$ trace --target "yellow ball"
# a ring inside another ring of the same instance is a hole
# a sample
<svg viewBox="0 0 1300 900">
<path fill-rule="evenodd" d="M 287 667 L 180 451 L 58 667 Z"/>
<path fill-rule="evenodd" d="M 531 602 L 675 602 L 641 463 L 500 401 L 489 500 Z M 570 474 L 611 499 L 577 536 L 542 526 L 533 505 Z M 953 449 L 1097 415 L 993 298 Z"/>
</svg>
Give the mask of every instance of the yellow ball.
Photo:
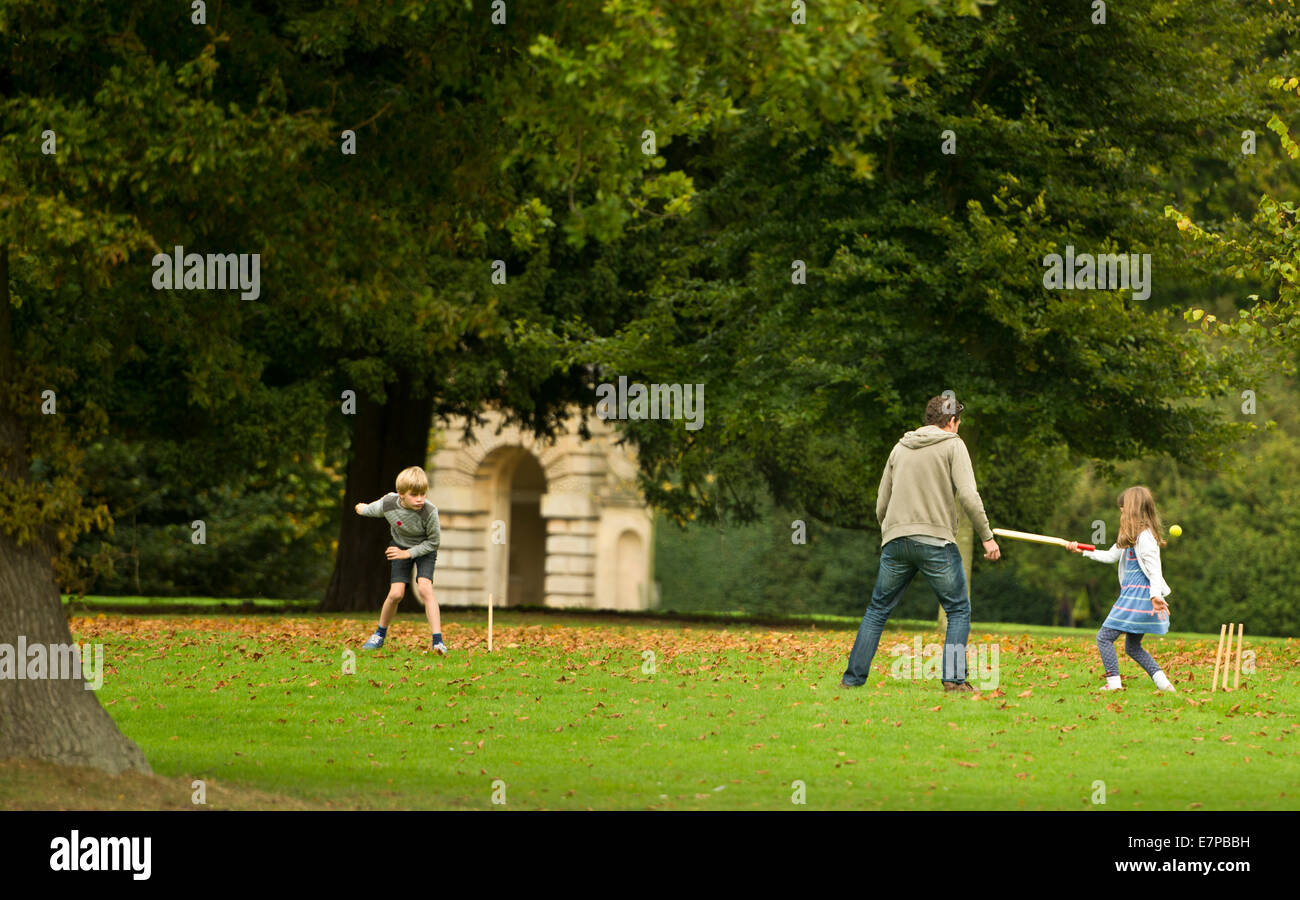
<svg viewBox="0 0 1300 900">
<path fill-rule="evenodd" d="M 1179 537 L 1182 533 L 1182 529 L 1180 525 L 1174 524 L 1176 525 L 1171 526 L 1169 530 L 1170 535 L 1174 537 Z"/>
</svg>

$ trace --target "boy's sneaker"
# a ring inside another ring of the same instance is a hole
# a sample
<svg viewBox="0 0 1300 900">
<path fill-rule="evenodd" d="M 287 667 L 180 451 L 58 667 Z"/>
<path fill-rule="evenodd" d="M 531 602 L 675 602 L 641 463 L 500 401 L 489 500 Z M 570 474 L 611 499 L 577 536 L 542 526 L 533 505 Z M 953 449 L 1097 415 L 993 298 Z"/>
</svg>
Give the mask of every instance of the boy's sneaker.
<svg viewBox="0 0 1300 900">
<path fill-rule="evenodd" d="M 441 655 L 447 655 L 448 649 L 444 642 L 438 642 L 432 646 L 433 651 L 434 651 Z"/>
<path fill-rule="evenodd" d="M 376 650 L 382 648 L 384 644 L 385 638 L 376 632 L 366 641 L 361 650 Z"/>
</svg>

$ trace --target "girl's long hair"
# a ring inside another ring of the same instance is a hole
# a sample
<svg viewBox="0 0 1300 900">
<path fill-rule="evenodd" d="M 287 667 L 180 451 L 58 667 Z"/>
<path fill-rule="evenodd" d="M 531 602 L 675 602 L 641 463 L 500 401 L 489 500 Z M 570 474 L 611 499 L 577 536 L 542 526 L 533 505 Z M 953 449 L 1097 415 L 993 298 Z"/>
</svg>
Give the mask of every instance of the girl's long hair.
<svg viewBox="0 0 1300 900">
<path fill-rule="evenodd" d="M 1147 487 L 1138 485 L 1128 488 L 1119 495 L 1118 504 L 1121 511 L 1119 533 L 1116 545 L 1122 548 L 1135 546 L 1138 537 L 1145 529 L 1151 529 L 1159 547 L 1164 547 L 1167 543 L 1163 536 L 1163 527 L 1152 495 Z"/>
</svg>

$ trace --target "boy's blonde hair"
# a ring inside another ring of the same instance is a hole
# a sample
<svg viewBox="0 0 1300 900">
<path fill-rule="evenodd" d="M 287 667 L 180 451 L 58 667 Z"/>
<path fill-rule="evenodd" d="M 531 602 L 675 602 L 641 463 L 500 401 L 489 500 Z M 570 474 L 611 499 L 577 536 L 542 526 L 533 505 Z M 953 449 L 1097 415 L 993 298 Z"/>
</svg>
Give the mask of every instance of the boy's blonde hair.
<svg viewBox="0 0 1300 900">
<path fill-rule="evenodd" d="M 1121 511 L 1119 532 L 1117 543 L 1119 547 L 1125 548 L 1135 546 L 1138 535 L 1150 527 L 1159 546 L 1164 547 L 1167 543 L 1162 534 L 1163 528 L 1151 492 L 1144 486 L 1133 486 L 1123 491 L 1117 500 Z"/>
<path fill-rule="evenodd" d="M 399 494 L 414 495 L 418 496 L 427 494 L 428 486 L 428 481 L 426 473 L 421 467 L 415 466 L 405 469 L 399 473 L 396 480 L 396 489 Z"/>
</svg>

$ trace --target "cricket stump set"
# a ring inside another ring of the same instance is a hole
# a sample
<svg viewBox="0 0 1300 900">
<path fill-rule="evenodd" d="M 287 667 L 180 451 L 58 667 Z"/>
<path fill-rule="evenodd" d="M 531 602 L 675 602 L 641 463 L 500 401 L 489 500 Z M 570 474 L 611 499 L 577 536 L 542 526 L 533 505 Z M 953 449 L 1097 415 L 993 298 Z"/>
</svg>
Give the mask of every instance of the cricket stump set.
<svg viewBox="0 0 1300 900">
<path fill-rule="evenodd" d="M 1240 681 L 1242 654 L 1242 636 L 1244 632 L 1244 623 L 1221 625 L 1219 644 L 1216 653 L 1216 658 L 1214 674 L 1212 681 L 1212 692 L 1217 690 L 1221 658 L 1223 663 L 1223 690 L 1228 691 L 1229 672 L 1232 667 L 1232 654 L 1233 628 L 1236 628 L 1237 651 L 1236 670 L 1233 689 L 1239 687 Z M 1226 656 L 1224 656 L 1225 644 L 1225 631 L 1227 636 L 1226 647 Z"/>
</svg>

